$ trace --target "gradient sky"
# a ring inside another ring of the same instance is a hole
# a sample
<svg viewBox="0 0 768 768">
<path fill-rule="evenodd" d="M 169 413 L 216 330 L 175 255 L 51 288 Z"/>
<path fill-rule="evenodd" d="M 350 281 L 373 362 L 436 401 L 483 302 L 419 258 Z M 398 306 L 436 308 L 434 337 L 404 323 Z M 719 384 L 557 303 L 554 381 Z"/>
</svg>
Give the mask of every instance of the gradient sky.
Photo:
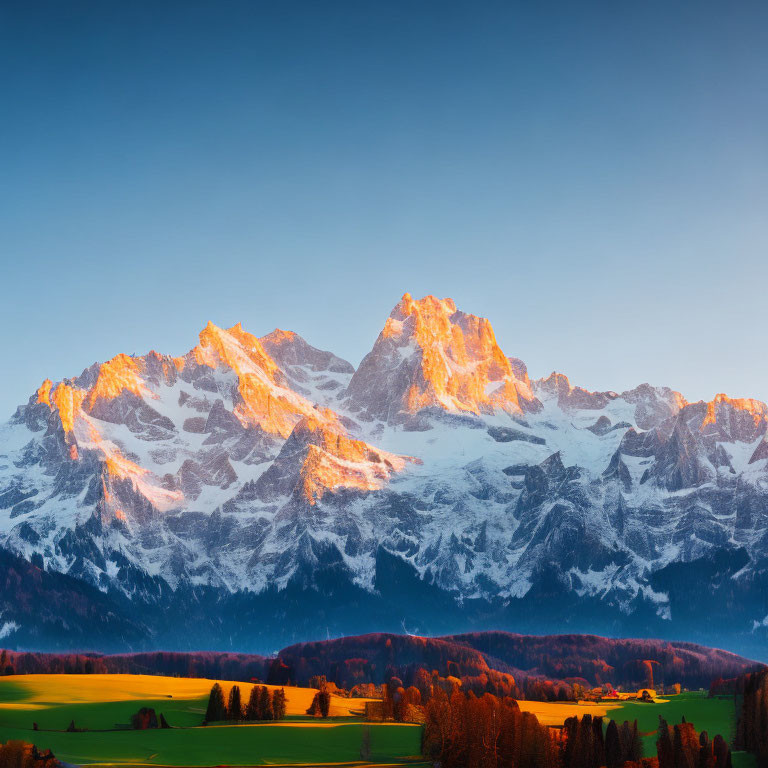
<svg viewBox="0 0 768 768">
<path fill-rule="evenodd" d="M 236 2 L 3 1 L 0 5 L 0 361 L 0 415 L 9 415 L 47 376 L 57 380 L 121 352 L 186 352 L 208 319 L 226 327 L 238 321 L 259 336 L 277 326 L 298 331 L 312 343 L 359 363 L 403 292 L 453 297 L 462 310 L 490 317 L 505 353 L 525 359 L 534 377 L 563 370 L 574 383 L 594 389 L 625 389 L 644 381 L 672 386 L 693 400 L 724 392 L 768 399 L 767 323 L 768 229 L 768 5 L 764 2 L 432 2 L 388 0 Z"/>
</svg>

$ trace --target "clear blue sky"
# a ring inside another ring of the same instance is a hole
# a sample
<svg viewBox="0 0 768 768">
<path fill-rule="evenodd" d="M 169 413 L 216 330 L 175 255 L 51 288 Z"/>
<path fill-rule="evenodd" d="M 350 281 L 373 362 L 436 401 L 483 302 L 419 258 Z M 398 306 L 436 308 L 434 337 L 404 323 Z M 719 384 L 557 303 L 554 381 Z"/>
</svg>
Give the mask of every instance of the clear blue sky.
<svg viewBox="0 0 768 768">
<path fill-rule="evenodd" d="M 282 326 L 357 363 L 368 350 L 400 294 L 452 296 L 462 309 L 491 318 L 504 351 L 525 359 L 536 377 L 560 369 L 583 387 L 621 390 L 646 380 L 675 387 L 691 399 L 726 393 L 768 399 L 768 356 L 766 352 L 768 251 L 768 4 L 762 2 L 435 2 L 404 0 L 197 2 L 11 2 L 0 3 L 0 322 L 0 413 L 9 415 L 46 376 L 59 380 L 122 351 L 184 353 L 209 318 L 219 325 L 242 324 L 257 335 Z"/>
</svg>

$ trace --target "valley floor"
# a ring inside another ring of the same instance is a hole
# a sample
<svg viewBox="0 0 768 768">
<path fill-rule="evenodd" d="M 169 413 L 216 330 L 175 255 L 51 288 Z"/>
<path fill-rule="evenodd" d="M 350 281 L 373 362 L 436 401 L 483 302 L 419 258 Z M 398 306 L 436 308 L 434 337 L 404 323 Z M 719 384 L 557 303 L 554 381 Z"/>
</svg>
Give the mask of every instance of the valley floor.
<svg viewBox="0 0 768 768">
<path fill-rule="evenodd" d="M 325 721 L 305 716 L 316 690 L 286 686 L 287 718 L 282 722 L 234 725 L 218 724 L 201 727 L 213 680 L 129 675 L 26 675 L 0 678 L 0 742 L 16 739 L 34 743 L 41 749 L 51 749 L 62 762 L 81 765 L 162 766 L 215 766 L 300 765 L 305 766 L 420 765 L 421 726 L 396 723 L 367 724 L 361 719 L 366 700 L 332 697 L 331 716 Z M 712 736 L 720 732 L 729 741 L 735 724 L 735 706 L 731 697 L 709 698 L 701 691 L 671 696 L 653 704 L 628 701 L 587 704 L 520 701 L 521 708 L 534 713 L 544 725 L 558 725 L 572 715 L 592 714 L 618 720 L 638 720 L 646 755 L 654 755 L 659 715 L 674 725 L 684 717 L 700 731 L 705 730 Z M 164 715 L 171 729 L 137 731 L 126 728 L 132 714 L 145 705 Z M 750 768 L 754 764 L 748 755 L 734 753 L 734 768 Z M 370 734 L 370 758 L 360 762 L 365 732 Z M 82 732 L 65 732 L 72 720 Z M 238 683 L 247 699 L 250 683 Z M 226 695 L 233 682 L 220 681 Z"/>
<path fill-rule="evenodd" d="M 315 689 L 286 687 L 287 719 L 278 723 L 201 726 L 213 680 L 123 675 L 29 675 L 0 678 L 0 742 L 16 739 L 34 743 L 41 749 L 51 749 L 60 760 L 73 764 L 108 764 L 170 766 L 217 766 L 360 764 L 364 730 L 370 729 L 370 762 L 397 765 L 419 759 L 421 743 L 421 726 L 404 724 L 368 724 L 361 721 L 366 699 L 332 698 L 330 718 L 320 721 L 305 715 L 315 693 Z M 146 706 L 165 716 L 172 729 L 136 731 L 125 729 L 133 713 Z M 84 732 L 69 733 L 65 730 L 71 721 Z M 238 683 L 247 700 L 251 684 Z M 227 695 L 231 682 L 219 681 Z"/>
</svg>

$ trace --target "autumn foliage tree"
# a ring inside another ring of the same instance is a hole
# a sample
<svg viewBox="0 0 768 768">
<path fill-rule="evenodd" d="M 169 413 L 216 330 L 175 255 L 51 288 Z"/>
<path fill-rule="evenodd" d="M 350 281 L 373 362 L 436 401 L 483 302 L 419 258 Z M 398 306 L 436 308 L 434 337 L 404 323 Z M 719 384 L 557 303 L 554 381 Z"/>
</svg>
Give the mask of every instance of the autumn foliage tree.
<svg viewBox="0 0 768 768">
<path fill-rule="evenodd" d="M 310 706 L 307 711 L 307 714 L 316 717 L 328 718 L 331 700 L 331 696 L 328 690 L 324 689 L 316 693 Z"/>
<path fill-rule="evenodd" d="M 610 768 L 619 768 L 629 762 L 638 762 L 642 756 L 642 748 L 636 720 L 632 725 L 626 720 L 620 727 L 613 719 L 604 727 L 603 718 L 586 714 L 582 718 L 574 717 L 567 718 L 563 727 L 565 743 L 563 753 L 564 765 L 570 768 L 599 768 L 603 766 Z"/>
<path fill-rule="evenodd" d="M 330 694 L 327 690 L 323 690 L 317 694 L 320 713 L 323 718 L 327 718 L 329 715 L 331 700 Z"/>
<path fill-rule="evenodd" d="M 0 744 L 0 768 L 62 768 L 62 764 L 54 756 L 50 750 L 40 751 L 34 745 L 19 741 L 11 740 L 4 744 Z"/>
<path fill-rule="evenodd" d="M 159 723 L 156 712 L 153 708 L 143 707 L 138 710 L 138 712 L 131 716 L 131 725 L 133 729 L 138 730 L 156 729 L 159 727 Z"/>
<path fill-rule="evenodd" d="M 515 700 L 486 694 L 480 697 L 456 688 L 450 694 L 436 687 L 424 710 L 426 719 L 423 736 L 423 755 L 444 768 L 615 768 L 732 768 L 729 747 L 720 734 L 711 740 L 706 732 L 697 733 L 693 724 L 684 721 L 671 727 L 660 717 L 657 746 L 657 758 L 644 758 L 637 721 L 619 723 L 587 714 L 567 718 L 561 729 L 543 727 L 532 713 L 522 712 Z"/>
<path fill-rule="evenodd" d="M 532 713 L 522 712 L 514 699 L 496 697 L 487 693 L 480 697 L 456 689 L 450 696 L 438 687 L 426 706 L 423 751 L 426 757 L 441 764 L 445 768 L 502 768 L 508 766 L 518 768 L 551 768 L 557 764 L 557 749 L 548 728 L 541 725 Z"/>
<path fill-rule="evenodd" d="M 717 735 L 711 742 L 706 731 L 698 735 L 693 724 L 685 721 L 670 728 L 665 720 L 660 717 L 659 722 L 657 749 L 659 768 L 731 768 L 731 756 L 729 747 L 721 735 Z"/>
</svg>

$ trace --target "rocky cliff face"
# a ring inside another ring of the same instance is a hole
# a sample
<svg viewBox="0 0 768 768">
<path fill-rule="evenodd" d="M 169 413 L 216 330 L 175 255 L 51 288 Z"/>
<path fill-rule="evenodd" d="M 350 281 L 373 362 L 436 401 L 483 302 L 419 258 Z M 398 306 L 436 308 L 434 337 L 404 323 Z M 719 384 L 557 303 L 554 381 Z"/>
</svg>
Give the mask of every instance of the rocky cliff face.
<svg viewBox="0 0 768 768">
<path fill-rule="evenodd" d="M 460 630 L 483 614 L 500 623 L 566 621 L 581 615 L 588 630 L 601 612 L 618 628 L 636 619 L 675 633 L 695 598 L 685 586 L 699 580 L 698 595 L 710 591 L 710 611 L 726 611 L 742 642 L 761 642 L 768 625 L 768 440 L 768 408 L 762 402 L 717 396 L 712 402 L 688 403 L 678 392 L 645 384 L 626 392 L 588 392 L 558 373 L 532 381 L 523 362 L 500 350 L 489 321 L 457 310 L 452 300 L 403 296 L 369 353 L 357 369 L 330 353 L 315 349 L 294 333 L 277 330 L 259 339 L 238 326 L 225 330 L 210 324 L 200 333 L 199 343 L 183 357 L 121 355 L 63 382 L 45 381 L 0 432 L 0 544 L 53 575 L 64 574 L 110 595 L 121 606 L 147 606 L 176 605 L 181 623 L 208 599 L 210 611 L 236 610 L 232 601 L 262 606 L 288 599 L 302 610 L 307 632 L 326 631 L 341 592 L 362 607 L 355 630 L 381 629 L 379 615 L 406 624 L 439 610 L 440 630 Z M 0 618 L 8 638 L 21 631 L 19 621 Z M 218 642 L 214 623 L 205 625 L 207 642 Z M 410 605 L 402 585 L 419 598 Z"/>
</svg>

